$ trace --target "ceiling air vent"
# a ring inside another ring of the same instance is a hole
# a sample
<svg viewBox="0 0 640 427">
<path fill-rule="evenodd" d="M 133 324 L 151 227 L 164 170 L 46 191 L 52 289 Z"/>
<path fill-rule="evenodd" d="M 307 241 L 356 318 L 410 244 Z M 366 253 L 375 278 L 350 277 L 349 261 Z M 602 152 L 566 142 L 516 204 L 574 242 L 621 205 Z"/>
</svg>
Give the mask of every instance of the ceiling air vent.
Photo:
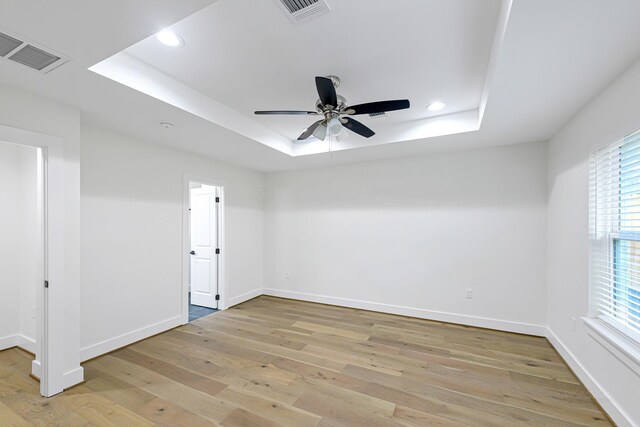
<svg viewBox="0 0 640 427">
<path fill-rule="evenodd" d="M 294 23 L 304 21 L 328 12 L 330 11 L 329 5 L 327 4 L 326 0 L 276 0 L 289 19 Z"/>
<path fill-rule="evenodd" d="M 21 41 L 0 32 L 0 56 L 4 56 L 3 57 L 11 52 L 21 45 L 23 45 Z"/>
<path fill-rule="evenodd" d="M 57 53 L 52 52 L 50 49 L 46 49 L 41 46 L 36 46 L 32 43 L 28 42 L 21 38 L 0 32 L 0 56 L 10 60 L 29 67 L 43 73 L 47 73 L 68 61 L 69 59 Z"/>
<path fill-rule="evenodd" d="M 378 118 L 387 116 L 388 115 L 384 112 L 378 112 L 374 113 L 368 113 L 369 117 L 374 118 Z"/>
</svg>

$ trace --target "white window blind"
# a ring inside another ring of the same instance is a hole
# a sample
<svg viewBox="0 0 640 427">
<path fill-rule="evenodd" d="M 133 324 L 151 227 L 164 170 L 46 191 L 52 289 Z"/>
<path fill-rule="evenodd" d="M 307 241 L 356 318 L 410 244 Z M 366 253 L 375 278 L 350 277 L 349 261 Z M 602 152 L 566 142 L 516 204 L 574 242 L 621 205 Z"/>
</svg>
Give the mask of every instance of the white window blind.
<svg viewBox="0 0 640 427">
<path fill-rule="evenodd" d="M 590 184 L 590 258 L 591 304 L 597 316 L 635 341 L 640 342 L 640 130 L 614 143 L 597 150 L 591 157 Z"/>
</svg>

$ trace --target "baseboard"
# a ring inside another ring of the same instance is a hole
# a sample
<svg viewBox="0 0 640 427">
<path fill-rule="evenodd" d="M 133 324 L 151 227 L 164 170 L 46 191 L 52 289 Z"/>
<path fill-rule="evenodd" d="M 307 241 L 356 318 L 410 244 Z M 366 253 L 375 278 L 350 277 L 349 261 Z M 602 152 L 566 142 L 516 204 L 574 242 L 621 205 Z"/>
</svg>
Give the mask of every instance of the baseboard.
<svg viewBox="0 0 640 427">
<path fill-rule="evenodd" d="M 3 350 L 11 348 L 16 347 L 18 342 L 18 336 L 16 333 L 15 335 L 11 335 L 0 338 L 0 351 Z"/>
<path fill-rule="evenodd" d="M 229 308 L 236 305 L 246 301 L 257 297 L 263 294 L 263 288 L 258 288 L 253 290 L 232 298 L 227 301 L 227 308 Z"/>
<path fill-rule="evenodd" d="M 84 368 L 80 366 L 63 374 L 63 386 L 65 390 L 84 381 Z"/>
<path fill-rule="evenodd" d="M 39 379 L 41 378 L 41 364 L 39 360 L 33 360 L 32 363 L 32 369 L 31 374 L 35 377 Z"/>
<path fill-rule="evenodd" d="M 21 334 L 17 334 L 17 346 L 35 355 L 36 353 L 36 344 L 35 340 L 31 338 Z"/>
<path fill-rule="evenodd" d="M 598 402 L 616 424 L 621 427 L 626 426 L 632 427 L 634 425 L 626 414 L 606 392 L 602 388 L 595 378 L 587 371 L 574 355 L 553 332 L 547 328 L 546 337 L 552 345 L 570 367 L 576 375 Z"/>
<path fill-rule="evenodd" d="M 80 350 L 80 359 L 82 362 L 110 352 L 133 343 L 168 330 L 174 328 L 183 324 L 181 315 L 144 327 L 98 343 L 85 347 Z"/>
<path fill-rule="evenodd" d="M 265 288 L 262 294 L 279 297 L 321 303 L 367 310 L 432 320 L 498 330 L 545 337 L 546 335 L 546 327 L 541 325 L 529 324 L 482 317 L 457 314 L 395 305 L 326 296 Z"/>
<path fill-rule="evenodd" d="M 74 369 L 63 374 L 63 388 L 67 389 L 84 381 L 84 368 L 79 366 L 78 368 Z M 39 380 L 41 377 L 42 368 L 39 360 L 32 360 L 32 370 L 31 375 Z"/>
</svg>

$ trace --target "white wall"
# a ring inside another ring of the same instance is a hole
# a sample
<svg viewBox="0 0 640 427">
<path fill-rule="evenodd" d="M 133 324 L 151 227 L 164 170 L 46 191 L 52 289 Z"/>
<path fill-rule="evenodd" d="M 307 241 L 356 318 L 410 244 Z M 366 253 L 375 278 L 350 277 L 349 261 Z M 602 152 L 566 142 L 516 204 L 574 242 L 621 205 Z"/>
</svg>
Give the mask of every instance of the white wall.
<svg viewBox="0 0 640 427">
<path fill-rule="evenodd" d="M 268 174 L 266 179 L 265 208 L 265 286 L 269 294 L 328 302 L 470 324 L 544 335 L 546 292 L 546 148 L 543 142 L 523 145 L 380 161 L 320 169 Z M 465 288 L 473 288 L 473 299 L 465 299 Z"/>
<path fill-rule="evenodd" d="M 0 142 L 0 294 L 0 349 L 12 347 L 17 344 L 16 336 L 19 332 L 20 324 L 20 313 L 19 309 L 20 303 L 20 257 L 18 248 L 21 244 L 22 237 L 21 232 L 22 228 L 19 224 L 21 203 L 18 183 L 20 179 L 21 172 L 18 166 L 21 162 L 21 151 L 20 146 Z"/>
<path fill-rule="evenodd" d="M 41 246 L 37 197 L 37 149 L 27 146 L 0 142 L 0 219 L 0 284 L 0 349 L 12 347 L 18 345 L 35 354 L 36 323 L 33 315 L 36 304 L 36 287 L 40 285 L 41 259 Z"/>
<path fill-rule="evenodd" d="M 20 241 L 16 248 L 20 270 L 19 296 L 20 300 L 19 311 L 20 326 L 19 330 L 20 338 L 19 345 L 35 354 L 36 326 L 35 314 L 36 306 L 36 290 L 38 286 L 42 286 L 41 280 L 43 269 L 43 255 L 42 229 L 40 223 L 40 205 L 38 201 L 38 193 L 37 148 L 25 146 L 17 146 L 20 150 L 21 155 L 17 166 L 20 172 L 18 184 L 19 193 L 16 201 L 20 207 L 18 221 L 20 233 Z"/>
<path fill-rule="evenodd" d="M 182 287 L 182 224 L 183 178 L 185 173 L 224 182 L 226 222 L 226 279 L 227 295 L 221 295 L 232 304 L 259 293 L 262 287 L 263 215 L 263 177 L 261 173 L 225 164 L 194 155 L 126 137 L 89 126 L 82 126 L 82 186 L 81 331 L 82 359 L 91 357 L 180 324 Z"/>
<path fill-rule="evenodd" d="M 5 86 L 0 86 L 0 125 L 21 129 L 61 138 L 64 152 L 63 164 L 64 187 L 64 282 L 56 285 L 63 287 L 65 304 L 62 308 L 64 315 L 63 321 L 64 345 L 65 352 L 63 369 L 66 374 L 64 379 L 67 386 L 82 380 L 82 371 L 79 366 L 79 318 L 78 314 L 79 274 L 79 259 L 80 249 L 79 245 L 80 183 L 80 112 L 73 108 L 32 95 L 23 91 Z"/>
<path fill-rule="evenodd" d="M 637 400 L 640 395 L 640 377 L 588 335 L 580 318 L 589 312 L 588 289 L 588 154 L 593 150 L 621 138 L 627 133 L 640 127 L 640 62 L 636 64 L 625 73 L 574 117 L 549 143 L 548 256 L 548 321 L 552 342 L 564 350 L 563 356 L 571 362 L 572 366 L 619 425 L 640 425 L 640 407 Z M 576 331 L 572 331 L 573 317 L 578 320 Z"/>
</svg>

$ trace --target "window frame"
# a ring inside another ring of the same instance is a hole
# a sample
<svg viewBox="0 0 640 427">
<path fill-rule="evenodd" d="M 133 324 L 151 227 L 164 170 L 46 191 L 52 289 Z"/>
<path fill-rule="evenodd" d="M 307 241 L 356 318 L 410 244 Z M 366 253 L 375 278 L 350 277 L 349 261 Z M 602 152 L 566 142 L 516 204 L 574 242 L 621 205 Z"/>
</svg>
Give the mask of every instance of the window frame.
<svg viewBox="0 0 640 427">
<path fill-rule="evenodd" d="M 603 288 L 590 274 L 589 314 L 582 318 L 588 334 L 606 349 L 633 370 L 640 377 L 640 330 L 636 330 L 626 319 L 619 319 L 615 316 L 602 313 L 598 293 Z M 595 237 L 590 236 L 589 267 L 591 272 L 598 257 L 594 258 L 592 252 L 593 244 L 602 255 L 606 251 L 607 268 L 610 276 L 615 277 L 616 252 L 615 241 L 631 241 L 640 242 L 640 232 L 625 231 L 619 226 L 613 228 L 617 231 L 606 231 L 604 236 L 597 238 L 598 230 L 594 227 Z M 593 151 L 590 163 L 595 160 L 595 168 L 598 169 L 598 157 L 601 149 L 617 144 L 618 154 L 622 163 L 623 147 L 629 137 L 640 134 L 640 128 L 611 143 Z M 590 173 L 589 200 L 596 200 L 595 205 L 590 206 L 589 221 L 591 230 L 591 221 L 597 218 L 599 206 L 597 202 L 598 188 L 597 176 L 593 187 Z M 620 173 L 618 189 L 622 183 L 623 177 Z M 619 216 L 621 216 L 621 199 L 619 199 Z M 594 209 L 595 217 L 591 217 L 592 213 L 591 209 Z M 614 282 L 611 287 L 616 287 Z"/>
<path fill-rule="evenodd" d="M 616 254 L 615 241 L 623 241 L 640 242 L 640 236 L 633 234 L 635 233 L 616 232 L 614 233 L 608 233 L 607 240 L 608 238 L 608 257 L 610 260 L 612 268 L 612 274 L 615 278 L 616 272 L 615 266 L 616 264 Z M 618 321 L 613 317 L 599 314 L 598 317 L 600 318 L 606 323 L 617 330 L 621 333 L 626 336 L 635 343 L 640 346 L 640 327 L 636 328 L 633 326 L 628 326 Z M 616 284 L 614 280 L 614 289 Z M 640 279 L 639 281 L 639 288 L 640 286 Z"/>
</svg>

